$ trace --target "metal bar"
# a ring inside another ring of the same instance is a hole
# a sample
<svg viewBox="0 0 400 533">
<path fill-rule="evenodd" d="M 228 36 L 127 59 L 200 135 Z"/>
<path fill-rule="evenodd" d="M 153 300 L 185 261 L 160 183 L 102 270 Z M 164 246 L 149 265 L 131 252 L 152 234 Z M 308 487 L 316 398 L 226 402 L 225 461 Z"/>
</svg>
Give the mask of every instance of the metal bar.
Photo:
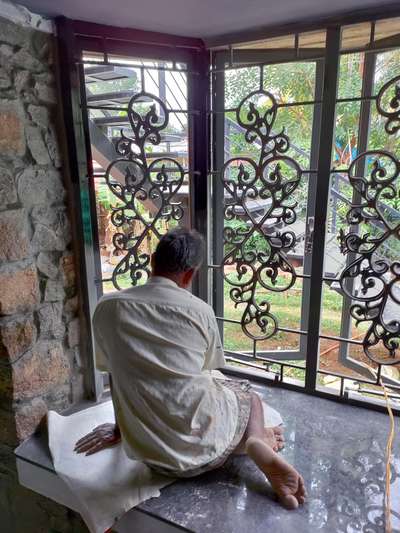
<svg viewBox="0 0 400 533">
<path fill-rule="evenodd" d="M 319 245 L 313 247 L 312 254 L 310 293 L 310 310 L 309 315 L 306 358 L 307 362 L 306 382 L 305 386 L 308 391 L 315 391 L 319 357 L 319 334 L 321 314 L 322 288 L 323 284 L 322 280 L 324 261 L 325 229 L 329 194 L 331 158 L 335 120 L 335 109 L 337 89 L 339 62 L 340 37 L 341 33 L 339 26 L 327 29 L 326 54 L 324 70 L 323 106 L 321 116 L 321 121 L 317 178 L 315 192 L 315 212 L 314 241 Z"/>
<path fill-rule="evenodd" d="M 110 61 L 86 59 L 78 60 L 77 59 L 76 64 L 81 64 L 85 66 L 91 66 L 89 65 L 98 66 L 106 66 L 121 67 L 140 70 L 147 69 L 157 70 L 167 72 L 173 72 L 191 74 L 197 75 L 200 74 L 196 71 L 190 71 L 187 69 L 179 69 L 171 67 L 163 66 L 156 66 L 152 67 L 148 66 L 143 66 L 143 64 L 118 61 Z"/>
<path fill-rule="evenodd" d="M 362 102 L 367 101 L 376 100 L 377 96 L 373 95 L 367 95 L 369 96 L 364 95 L 366 96 L 355 97 L 339 98 L 336 100 L 338 104 L 339 103 L 343 103 L 358 102 Z"/>
<path fill-rule="evenodd" d="M 87 109 L 101 110 L 116 111 L 121 111 L 127 113 L 128 109 L 126 107 L 106 106 L 86 105 Z M 168 109 L 169 113 L 179 114 L 177 113 L 192 115 L 198 115 L 200 114 L 200 110 L 181 109 Z M 107 118 L 113 118 L 111 117 L 104 117 Z M 128 119 L 125 121 L 128 122 Z"/>
<path fill-rule="evenodd" d="M 77 36 L 81 38 L 86 37 L 106 39 L 108 43 L 113 41 L 126 43 L 130 48 L 134 45 L 145 45 L 148 47 L 159 47 L 173 50 L 181 48 L 191 50 L 205 49 L 202 39 L 190 37 L 173 35 L 165 33 L 149 31 L 138 29 L 117 27 L 79 20 L 70 21 Z"/>
<path fill-rule="evenodd" d="M 307 331 L 309 315 L 311 290 L 311 271 L 312 257 L 311 253 L 304 249 L 303 262 L 303 290 L 301 308 L 301 321 L 300 326 L 301 330 Z M 310 162 L 310 167 L 316 168 L 318 164 L 319 143 L 320 135 L 321 115 L 322 109 L 321 104 L 317 104 L 314 108 L 312 128 Z M 316 62 L 315 79 L 315 98 L 322 102 L 323 92 L 324 62 L 320 60 Z M 316 187 L 316 175 L 310 175 L 309 178 L 306 220 L 310 217 L 314 217 L 315 207 L 315 195 L 313 191 Z M 300 339 L 300 351 L 304 356 L 306 360 L 307 346 L 307 338 L 303 335 Z M 301 277 L 297 273 L 296 277 Z"/>
<path fill-rule="evenodd" d="M 308 335 L 307 331 L 297 330 L 290 328 L 277 327 L 276 330 L 288 333 L 294 333 L 300 335 Z M 217 321 L 221 321 L 229 323 L 237 324 L 241 325 L 242 324 L 240 320 L 230 319 L 218 316 L 216 316 Z"/>
<path fill-rule="evenodd" d="M 212 163 L 213 169 L 217 174 L 212 183 L 212 250 L 213 254 L 212 261 L 213 264 L 222 264 L 223 260 L 223 240 L 224 218 L 223 214 L 224 196 L 224 189 L 222 181 L 220 178 L 220 172 L 224 164 L 225 130 L 225 124 L 224 115 L 218 114 L 213 118 L 212 124 L 213 132 L 213 154 Z M 217 316 L 224 316 L 224 281 L 222 269 L 213 269 L 213 303 L 214 311 Z M 217 76 L 212 75 L 212 109 L 218 111 L 224 109 L 225 89 L 225 73 Z M 223 68 L 224 64 L 223 58 L 217 52 L 213 59 L 213 65 L 218 68 Z M 223 323 L 219 323 L 221 339 L 223 340 Z"/>
<path fill-rule="evenodd" d="M 279 361 L 272 358 L 262 357 L 257 357 L 256 360 L 257 361 L 284 366 L 295 369 L 305 370 L 305 368 L 295 364 L 291 363 L 283 363 Z M 254 362 L 254 357 L 249 354 L 241 352 L 236 352 L 225 350 L 225 354 L 228 354 L 228 356 L 235 357 L 242 361 L 247 361 Z"/>
<path fill-rule="evenodd" d="M 319 334 L 319 338 L 330 340 L 334 340 L 336 341 L 343 342 L 356 345 L 363 346 L 363 342 L 362 341 L 358 341 L 351 339 L 347 338 L 343 338 L 339 336 L 331 336 L 329 335 Z"/>
<path fill-rule="evenodd" d="M 201 75 L 197 76 L 188 75 L 187 81 L 188 101 L 188 107 L 194 107 L 200 111 L 198 115 L 191 117 L 189 132 L 189 139 L 190 169 L 193 173 L 190 185 L 191 211 L 191 225 L 197 229 L 203 236 L 205 240 L 205 250 L 209 251 L 208 228 L 207 220 L 208 216 L 207 209 L 208 205 L 207 190 L 207 175 L 209 156 L 209 142 L 206 110 L 208 105 L 209 91 L 208 77 L 209 61 L 208 53 L 204 51 L 196 53 L 193 59 L 193 65 Z M 205 263 L 200 269 L 193 284 L 193 292 L 199 297 L 208 302 L 209 297 L 208 278 L 208 270 Z"/>
<path fill-rule="evenodd" d="M 332 391 L 325 387 L 319 387 L 311 391 L 309 391 L 302 386 L 293 383 L 288 381 L 282 381 L 277 384 L 274 379 L 268 378 L 267 371 L 259 372 L 250 372 L 242 369 L 236 366 L 228 366 L 223 369 L 225 374 L 241 378 L 251 378 L 251 380 L 270 387 L 275 385 L 288 390 L 300 393 L 302 393 L 344 404 L 349 404 L 357 407 L 368 408 L 378 412 L 387 413 L 385 402 L 371 402 L 361 397 L 359 398 L 350 397 L 346 398 L 337 394 L 332 394 Z M 398 417 L 400 414 L 400 408 L 394 408 L 393 411 Z"/>
</svg>

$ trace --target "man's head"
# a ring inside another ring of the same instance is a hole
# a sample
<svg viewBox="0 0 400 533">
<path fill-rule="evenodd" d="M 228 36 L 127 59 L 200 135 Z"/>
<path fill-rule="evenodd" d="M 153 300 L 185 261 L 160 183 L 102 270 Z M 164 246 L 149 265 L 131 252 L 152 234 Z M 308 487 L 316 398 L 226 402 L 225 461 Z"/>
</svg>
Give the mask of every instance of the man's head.
<svg viewBox="0 0 400 533">
<path fill-rule="evenodd" d="M 152 274 L 156 276 L 163 276 L 173 280 L 181 287 L 185 288 L 191 283 L 193 276 L 200 266 L 203 260 L 204 248 L 204 241 L 202 236 L 196 231 L 183 228 L 179 228 L 167 232 L 160 240 L 155 251 L 152 256 Z"/>
</svg>

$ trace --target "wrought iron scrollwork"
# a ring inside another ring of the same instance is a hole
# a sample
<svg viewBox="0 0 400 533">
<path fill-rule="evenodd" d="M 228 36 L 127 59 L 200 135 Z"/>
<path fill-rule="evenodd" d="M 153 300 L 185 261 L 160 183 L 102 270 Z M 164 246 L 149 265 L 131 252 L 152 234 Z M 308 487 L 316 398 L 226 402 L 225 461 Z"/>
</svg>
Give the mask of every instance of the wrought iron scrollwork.
<svg viewBox="0 0 400 533">
<path fill-rule="evenodd" d="M 352 254 L 356 258 L 341 272 L 340 283 L 343 291 L 354 301 L 350 308 L 350 313 L 357 325 L 363 322 L 370 323 L 363 340 L 363 348 L 366 355 L 373 361 L 379 364 L 395 364 L 400 362 L 400 355 L 398 351 L 400 344 L 400 320 L 392 315 L 393 307 L 400 305 L 400 262 L 386 258 L 383 250 L 391 238 L 400 245 L 400 220 L 393 220 L 385 202 L 399 197 L 400 188 L 398 180 L 400 173 L 400 164 L 393 154 L 385 151 L 368 151 L 359 155 L 352 163 L 348 171 L 349 180 L 360 201 L 352 204 L 347 214 L 347 221 L 350 226 L 357 226 L 367 230 L 363 232 L 350 231 L 346 234 L 342 229 L 339 236 L 342 254 Z M 386 131 L 393 133 L 397 131 L 393 115 L 387 124 Z M 366 176 L 355 176 L 355 169 L 364 166 Z M 372 234 L 370 224 L 372 220 L 379 229 L 378 234 Z M 378 97 L 377 107 L 380 112 L 380 101 Z M 350 284 L 346 281 L 354 279 L 355 283 Z"/>
<path fill-rule="evenodd" d="M 291 231 L 275 229 L 267 232 L 266 227 L 273 222 L 274 227 L 293 224 L 296 219 L 296 205 L 291 196 L 298 186 L 303 172 L 296 161 L 284 154 L 289 150 L 290 144 L 288 136 L 282 131 L 276 135 L 272 130 L 276 117 L 278 107 L 274 95 L 264 90 L 251 93 L 242 100 L 236 111 L 237 122 L 244 130 L 244 138 L 249 144 L 257 140 L 260 145 L 260 156 L 258 162 L 248 157 L 237 157 L 229 159 L 222 168 L 221 175 L 225 191 L 224 217 L 227 222 L 224 232 L 224 279 L 231 285 L 230 296 L 236 306 L 243 304 L 244 308 L 241 321 L 243 331 L 249 337 L 255 340 L 264 340 L 274 335 L 278 327 L 278 321 L 271 311 L 269 302 L 264 297 L 259 298 L 260 288 L 278 292 L 288 290 L 296 282 L 296 272 L 287 258 L 287 254 L 294 246 L 296 241 L 295 234 Z M 261 214 L 255 215 L 250 208 L 250 204 L 256 202 L 261 207 Z"/>
<path fill-rule="evenodd" d="M 383 85 L 378 94 L 377 99 L 377 107 L 378 113 L 386 118 L 385 129 L 388 134 L 395 134 L 400 128 L 400 76 L 397 76 Z"/>
<path fill-rule="evenodd" d="M 117 280 L 122 276 L 128 274 L 133 285 L 150 275 L 150 255 L 140 249 L 143 243 L 152 233 L 158 240 L 161 236 L 156 224 L 161 219 L 167 222 L 172 219 L 178 221 L 183 217 L 183 207 L 175 198 L 183 182 L 185 174 L 184 169 L 178 161 L 169 157 L 155 158 L 149 164 L 146 147 L 150 145 L 159 145 L 162 140 L 161 132 L 167 128 L 169 120 L 169 112 L 162 100 L 150 93 L 142 92 L 133 96 L 129 102 L 127 112 L 133 136 L 127 136 L 121 129 L 121 136 L 116 145 L 116 152 L 120 157 L 111 162 L 106 171 L 105 177 L 107 185 L 118 200 L 118 205 L 112 208 L 111 222 L 120 230 L 113 236 L 113 243 L 116 251 L 123 255 L 112 274 L 112 283 L 118 289 L 122 288 Z M 140 222 L 144 229 L 139 235 L 131 229 L 134 221 Z M 149 207 L 153 214 L 152 220 L 147 220 L 143 213 L 143 206 Z"/>
</svg>

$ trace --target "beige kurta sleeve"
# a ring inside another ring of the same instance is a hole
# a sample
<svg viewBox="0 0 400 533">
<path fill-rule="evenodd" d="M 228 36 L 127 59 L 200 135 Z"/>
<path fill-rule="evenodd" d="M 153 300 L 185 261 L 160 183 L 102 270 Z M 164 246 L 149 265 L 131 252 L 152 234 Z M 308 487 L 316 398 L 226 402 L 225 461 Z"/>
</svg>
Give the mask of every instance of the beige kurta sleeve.
<svg viewBox="0 0 400 533">
<path fill-rule="evenodd" d="M 203 370 L 212 370 L 222 368 L 226 365 L 222 343 L 219 332 L 217 321 L 213 312 L 210 312 L 208 319 L 208 347 L 207 351 L 205 355 L 205 360 Z"/>
<path fill-rule="evenodd" d="M 109 372 L 109 367 L 107 358 L 99 343 L 95 340 L 94 344 L 95 352 L 95 362 L 97 370 L 98 370 L 102 372 Z"/>
</svg>

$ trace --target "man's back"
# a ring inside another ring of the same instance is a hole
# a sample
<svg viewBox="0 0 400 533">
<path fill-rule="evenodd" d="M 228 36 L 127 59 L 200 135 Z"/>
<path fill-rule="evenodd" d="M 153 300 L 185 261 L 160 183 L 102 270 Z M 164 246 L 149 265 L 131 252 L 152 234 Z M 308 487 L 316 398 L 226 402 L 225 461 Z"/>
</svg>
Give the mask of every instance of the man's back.
<svg viewBox="0 0 400 533">
<path fill-rule="evenodd" d="M 236 428 L 238 409 L 235 394 L 213 380 L 208 370 L 224 366 L 224 357 L 213 312 L 210 307 L 171 280 L 164 277 L 152 277 L 147 284 L 107 296 L 100 302 L 94 317 L 94 326 L 99 368 L 110 371 L 113 381 L 113 397 L 117 419 L 128 455 L 143 460 L 152 465 L 177 471 L 184 471 L 210 462 L 222 454 L 232 440 Z"/>
</svg>

